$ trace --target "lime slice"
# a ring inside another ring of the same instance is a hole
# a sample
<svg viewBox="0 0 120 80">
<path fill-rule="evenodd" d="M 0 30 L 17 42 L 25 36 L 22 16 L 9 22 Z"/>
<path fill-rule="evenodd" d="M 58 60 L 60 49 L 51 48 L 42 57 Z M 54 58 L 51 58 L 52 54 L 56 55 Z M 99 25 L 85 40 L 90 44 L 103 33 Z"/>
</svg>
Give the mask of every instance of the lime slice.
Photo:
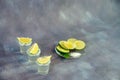
<svg viewBox="0 0 120 80">
<path fill-rule="evenodd" d="M 66 41 L 73 43 L 74 45 L 74 42 L 78 39 L 73 38 L 70 38 Z"/>
<path fill-rule="evenodd" d="M 35 43 L 28 49 L 30 54 L 34 55 L 38 53 L 39 49 L 39 47 L 37 43 Z"/>
<path fill-rule="evenodd" d="M 20 44 L 28 44 L 32 42 L 32 38 L 26 37 L 17 37 L 17 41 L 18 40 Z"/>
<path fill-rule="evenodd" d="M 67 54 L 59 51 L 55 48 L 56 53 L 60 56 L 66 58 L 70 58 L 71 57 L 70 54 Z"/>
<path fill-rule="evenodd" d="M 65 53 L 69 53 L 70 51 L 62 48 L 59 46 L 57 46 L 56 49 L 60 52 Z"/>
<path fill-rule="evenodd" d="M 64 43 L 67 41 L 59 41 L 59 44 L 62 48 L 67 49 L 64 45 Z"/>
<path fill-rule="evenodd" d="M 64 42 L 64 46 L 68 49 L 74 49 L 75 47 L 75 45 L 70 42 L 66 42 L 68 41 Z"/>
<path fill-rule="evenodd" d="M 84 41 L 80 40 L 76 40 L 78 41 L 75 41 L 74 45 L 75 43 L 75 49 L 81 50 L 79 49 L 84 49 L 86 45 Z"/>
<path fill-rule="evenodd" d="M 41 57 L 37 59 L 37 63 L 40 64 L 44 64 L 48 63 L 51 59 L 52 56 L 43 56 L 45 57 Z"/>
</svg>

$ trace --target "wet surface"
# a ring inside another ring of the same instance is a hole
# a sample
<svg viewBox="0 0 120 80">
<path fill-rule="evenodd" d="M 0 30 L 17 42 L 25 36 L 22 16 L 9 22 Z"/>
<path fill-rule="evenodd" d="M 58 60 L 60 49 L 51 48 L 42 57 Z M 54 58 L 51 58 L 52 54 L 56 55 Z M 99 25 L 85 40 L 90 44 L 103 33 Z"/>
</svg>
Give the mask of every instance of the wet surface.
<svg viewBox="0 0 120 80">
<path fill-rule="evenodd" d="M 120 0 L 0 0 L 0 56 L 0 80 L 120 80 L 120 44 L 120 35 L 119 37 L 120 31 L 120 12 L 119 8 Z M 19 51 L 19 46 L 16 40 L 17 36 L 25 36 L 33 38 L 33 41 L 38 43 L 42 51 L 41 56 L 48 55 L 53 55 L 49 74 L 45 76 L 40 75 L 36 73 L 36 64 L 26 64 L 27 59 L 27 55 L 22 55 Z M 73 59 L 67 60 L 60 57 L 55 53 L 54 48 L 59 40 L 65 40 L 70 37 L 74 37 L 78 39 L 84 40 L 86 42 L 87 46 L 85 50 L 85 55 L 81 56 L 81 58 L 77 59 Z"/>
</svg>

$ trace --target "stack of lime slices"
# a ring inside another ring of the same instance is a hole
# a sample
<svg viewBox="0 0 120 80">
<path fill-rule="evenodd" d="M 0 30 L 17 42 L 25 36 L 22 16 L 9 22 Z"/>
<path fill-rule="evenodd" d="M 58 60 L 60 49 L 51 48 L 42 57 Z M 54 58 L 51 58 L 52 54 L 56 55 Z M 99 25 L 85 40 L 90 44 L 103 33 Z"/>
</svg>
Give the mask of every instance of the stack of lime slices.
<svg viewBox="0 0 120 80">
<path fill-rule="evenodd" d="M 39 57 L 36 61 L 38 64 L 46 64 L 51 61 L 51 56 L 52 58 L 51 54 L 50 56 Z"/>
<path fill-rule="evenodd" d="M 32 38 L 26 37 L 17 37 L 17 39 L 20 45 L 28 45 L 32 43 Z"/>
<path fill-rule="evenodd" d="M 73 38 L 69 38 L 67 41 L 63 40 L 59 41 L 58 44 L 55 49 L 57 53 L 61 56 L 65 58 L 70 58 L 71 57 L 70 54 L 72 51 L 79 50 L 83 50 L 84 49 L 86 45 L 84 41 Z"/>
<path fill-rule="evenodd" d="M 28 51 L 28 54 L 33 55 L 39 54 L 37 53 L 41 50 L 40 49 L 37 43 L 35 43 L 28 49 L 27 53 Z"/>
</svg>

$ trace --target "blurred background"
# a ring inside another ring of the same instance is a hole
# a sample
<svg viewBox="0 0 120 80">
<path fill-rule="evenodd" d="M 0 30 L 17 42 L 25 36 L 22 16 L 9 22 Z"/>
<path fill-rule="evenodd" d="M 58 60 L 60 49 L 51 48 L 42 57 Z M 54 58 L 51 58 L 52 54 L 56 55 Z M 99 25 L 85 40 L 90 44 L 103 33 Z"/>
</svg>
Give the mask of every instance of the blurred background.
<svg viewBox="0 0 120 80">
<path fill-rule="evenodd" d="M 118 0 L 0 0 L 0 76 L 1 80 L 120 80 L 120 61 L 119 63 L 120 57 L 120 35 L 119 37 L 120 31 L 120 1 Z M 27 70 L 29 65 L 25 65 L 21 63 L 25 60 L 24 56 L 19 53 L 19 48 L 18 44 L 16 40 L 16 37 L 21 37 L 21 36 L 34 38 L 33 39 L 33 41 L 38 43 L 43 53 L 43 54 L 40 55 L 46 55 L 50 54 L 53 55 L 52 63 L 49 75 L 45 76 L 41 76 L 37 74 L 35 74 L 35 71 Z M 80 59 L 74 60 L 66 60 L 59 58 L 57 54 L 54 52 L 54 48 L 58 41 L 61 40 L 65 40 L 71 37 L 72 37 L 83 40 L 87 43 L 87 46 L 85 51 L 86 55 L 81 57 Z"/>
</svg>

